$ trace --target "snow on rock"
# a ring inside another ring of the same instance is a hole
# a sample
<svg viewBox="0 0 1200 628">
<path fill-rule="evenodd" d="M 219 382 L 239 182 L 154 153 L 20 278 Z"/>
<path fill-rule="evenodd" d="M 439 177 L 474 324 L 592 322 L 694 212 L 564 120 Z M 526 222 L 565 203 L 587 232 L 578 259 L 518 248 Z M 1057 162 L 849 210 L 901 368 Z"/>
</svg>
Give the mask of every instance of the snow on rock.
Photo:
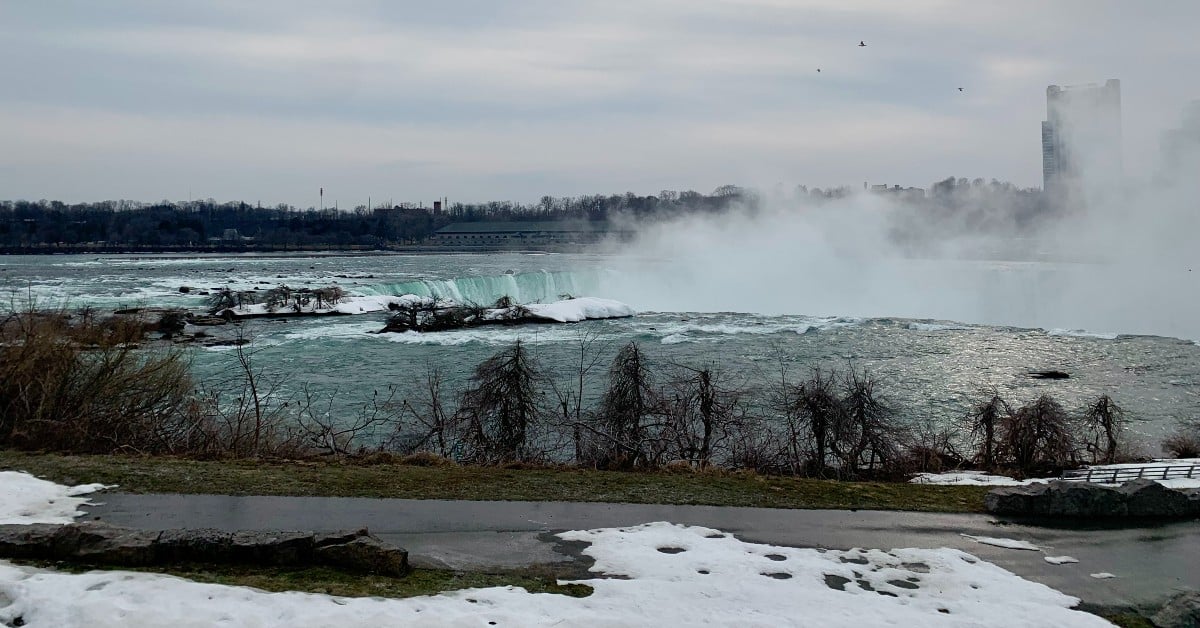
<svg viewBox="0 0 1200 628">
<path fill-rule="evenodd" d="M 1074 563 L 1079 563 L 1078 559 L 1070 556 L 1045 556 L 1044 559 L 1047 563 L 1054 565 L 1058 565 Z"/>
<path fill-rule="evenodd" d="M 101 572 L 66 574 L 0 563 L 0 599 L 10 602 L 0 610 L 0 622 L 12 622 L 18 615 L 28 627 L 187 626 L 488 626 L 762 626 L 803 625 L 866 628 L 878 626 L 1022 626 L 1097 627 L 1110 625 L 1099 617 L 1070 609 L 1078 600 L 955 549 L 924 549 L 827 551 L 747 543 L 713 529 L 656 523 L 628 528 L 566 532 L 560 537 L 592 544 L 583 551 L 596 560 L 592 571 L 618 577 L 583 580 L 595 590 L 586 598 L 528 593 L 521 588 L 497 587 L 406 599 L 344 598 L 302 593 L 269 593 L 253 589 L 198 583 L 147 573 Z"/>
<path fill-rule="evenodd" d="M 633 308 L 619 301 L 592 297 L 580 297 L 547 304 L 530 304 L 525 306 L 535 317 L 561 322 L 576 322 L 593 319 L 621 318 L 634 316 L 636 312 Z"/>
<path fill-rule="evenodd" d="M 37 478 L 24 472 L 2 471 L 0 475 L 0 524 L 68 523 L 85 513 L 77 510 L 78 506 L 88 503 L 87 499 L 80 496 L 111 487 L 100 484 L 87 484 L 70 487 Z"/>
<path fill-rule="evenodd" d="M 977 536 L 966 534 L 960 534 L 964 537 L 980 543 L 1010 549 L 1040 551 L 1039 547 L 1026 541 L 1020 540 L 991 537 Z"/>
</svg>

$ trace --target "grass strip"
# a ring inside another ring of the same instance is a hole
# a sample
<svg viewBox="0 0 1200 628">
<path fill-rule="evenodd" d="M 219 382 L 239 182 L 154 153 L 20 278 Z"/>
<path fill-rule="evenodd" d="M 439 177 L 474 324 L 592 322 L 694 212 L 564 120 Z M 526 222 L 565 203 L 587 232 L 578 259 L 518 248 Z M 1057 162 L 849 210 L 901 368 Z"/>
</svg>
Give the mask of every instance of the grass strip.
<svg viewBox="0 0 1200 628">
<path fill-rule="evenodd" d="M 306 496 L 334 496 L 419 499 L 601 502 L 819 509 L 868 509 L 937 512 L 983 512 L 986 487 L 934 486 L 903 483 L 857 482 L 766 476 L 737 472 L 623 472 L 570 469 L 528 469 L 447 465 L 417 466 L 388 461 L 375 464 L 301 461 L 205 461 L 168 457 L 40 454 L 0 449 L 0 469 L 24 471 L 62 484 L 91 483 L 117 484 L 123 492 Z"/>
<path fill-rule="evenodd" d="M 359 574 L 323 567 L 290 568 L 261 566 L 202 564 L 163 565 L 151 567 L 117 567 L 58 561 L 11 561 L 21 564 L 71 573 L 81 573 L 94 570 L 114 570 L 164 574 L 204 583 L 250 587 L 271 592 L 297 591 L 347 597 L 370 597 L 403 598 L 435 594 L 466 589 L 505 586 L 521 587 L 532 593 L 546 593 L 585 597 L 592 593 L 592 587 L 581 584 L 558 584 L 557 578 L 536 568 L 493 573 L 431 569 L 415 569 L 404 577 L 395 577 Z"/>
</svg>

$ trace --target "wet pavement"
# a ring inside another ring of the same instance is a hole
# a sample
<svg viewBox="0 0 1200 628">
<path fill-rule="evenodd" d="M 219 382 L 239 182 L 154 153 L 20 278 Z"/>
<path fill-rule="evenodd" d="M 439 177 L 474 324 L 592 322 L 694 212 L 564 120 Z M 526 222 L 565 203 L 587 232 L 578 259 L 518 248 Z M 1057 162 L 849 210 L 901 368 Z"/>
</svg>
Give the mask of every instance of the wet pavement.
<svg viewBox="0 0 1200 628">
<path fill-rule="evenodd" d="M 378 537 L 409 549 L 413 565 L 462 569 L 503 569 L 551 563 L 567 568 L 587 565 L 549 533 L 562 530 L 628 526 L 655 521 L 706 526 L 733 533 L 743 540 L 798 547 L 849 548 L 951 547 L 964 550 L 1026 578 L 1043 583 L 1097 606 L 1127 607 L 1159 604 L 1179 590 L 1200 588 L 1200 522 L 1190 521 L 1138 527 L 1085 529 L 1042 526 L 1003 520 L 987 515 L 828 510 L 798 510 L 696 506 L 549 502 L 501 502 L 305 497 L 258 497 L 106 493 L 96 495 L 87 515 L 117 525 L 150 529 L 188 528 L 309 530 L 316 531 L 367 528 Z M 962 534 L 1024 540 L 1039 546 L 1043 551 L 1013 550 L 978 543 Z M 1077 564 L 1051 565 L 1043 557 L 1066 555 L 1079 559 Z M 1115 573 L 1116 579 L 1095 579 L 1090 573 Z"/>
</svg>

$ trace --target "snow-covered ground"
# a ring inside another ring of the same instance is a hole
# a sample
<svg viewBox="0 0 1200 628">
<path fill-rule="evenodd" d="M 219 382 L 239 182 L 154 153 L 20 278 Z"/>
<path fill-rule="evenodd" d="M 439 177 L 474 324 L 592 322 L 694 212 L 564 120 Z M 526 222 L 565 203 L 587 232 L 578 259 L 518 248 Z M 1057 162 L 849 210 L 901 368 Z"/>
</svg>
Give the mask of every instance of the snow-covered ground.
<svg viewBox="0 0 1200 628">
<path fill-rule="evenodd" d="M 249 588 L 204 584 L 156 574 L 107 571 L 71 574 L 0 563 L 0 623 L 53 628 L 125 626 L 376 626 L 684 626 L 699 625 L 771 627 L 793 625 L 873 627 L 878 626 L 1110 626 L 1097 616 L 1070 609 L 1078 600 L 954 549 L 922 549 L 826 551 L 748 543 L 713 529 L 660 522 L 638 526 L 561 533 L 562 539 L 587 543 L 597 577 L 580 581 L 594 588 L 587 598 L 531 593 L 512 587 L 477 589 L 406 599 L 348 598 L 302 593 L 269 593 Z M 0 476 L 0 517 L 15 516 L 16 495 L 23 495 L 26 520 L 63 520 L 63 500 L 99 486 L 66 488 L 13 472 Z"/>
<path fill-rule="evenodd" d="M 913 483 L 939 485 L 1004 486 L 1016 486 L 1048 482 L 1058 478 L 1036 478 L 1021 480 L 999 475 L 990 475 L 980 471 L 959 471 L 946 473 L 920 473 L 909 481 Z M 1088 468 L 1099 471 L 1107 470 L 1137 468 L 1148 466 L 1178 466 L 1187 467 L 1200 465 L 1200 459 L 1157 459 L 1147 463 L 1128 463 L 1105 465 L 1094 465 Z M 1165 480 L 1150 477 L 1161 484 L 1170 488 L 1200 488 L 1200 474 L 1192 478 L 1174 477 Z M 1095 483 L 1105 484 L 1102 480 Z M 1102 474 L 1099 479 L 1103 479 Z"/>
</svg>

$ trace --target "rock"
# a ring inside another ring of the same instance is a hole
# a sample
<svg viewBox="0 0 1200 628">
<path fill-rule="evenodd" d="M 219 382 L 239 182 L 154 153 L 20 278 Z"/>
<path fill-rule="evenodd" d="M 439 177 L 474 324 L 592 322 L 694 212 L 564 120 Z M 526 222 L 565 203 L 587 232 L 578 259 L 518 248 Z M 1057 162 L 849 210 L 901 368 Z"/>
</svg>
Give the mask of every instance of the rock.
<svg viewBox="0 0 1200 628">
<path fill-rule="evenodd" d="M 130 566 L 139 566 L 156 564 L 156 545 L 159 536 L 159 532 L 116 527 L 104 523 L 86 522 L 62 527 L 60 536 L 74 536 L 75 548 L 72 557 L 85 561 Z"/>
<path fill-rule="evenodd" d="M 187 294 L 191 292 L 192 288 L 188 286 L 180 286 L 178 290 L 179 290 L 180 293 Z"/>
<path fill-rule="evenodd" d="M 0 525 L 0 557 L 55 560 L 66 560 L 127 566 L 190 563 L 221 563 L 289 566 L 324 564 L 352 571 L 397 576 L 405 575 L 409 571 L 407 551 L 373 537 L 365 530 L 324 533 L 276 531 L 247 531 L 231 532 L 214 529 L 168 530 L 162 532 L 119 527 L 99 522 L 69 524 Z"/>
<path fill-rule="evenodd" d="M 318 561 L 324 564 L 348 570 L 380 575 L 397 576 L 407 575 L 409 568 L 407 551 L 383 542 L 373 536 L 361 536 L 345 543 L 328 545 L 315 549 L 315 556 Z"/>
<path fill-rule="evenodd" d="M 257 564 L 280 565 L 300 565 L 310 562 L 314 548 L 314 537 L 313 533 L 268 531 L 243 531 L 232 534 L 231 549 L 239 557 L 239 561 L 252 562 Z"/>
<path fill-rule="evenodd" d="M 1173 598 L 1158 612 L 1151 617 L 1152 624 L 1159 628 L 1200 628 L 1200 592 L 1193 591 L 1181 593 Z"/>
<path fill-rule="evenodd" d="M 0 556 L 11 558 L 34 558 L 49 559 L 55 557 L 56 539 L 62 526 L 58 524 L 31 524 L 27 525 L 13 524 L 0 525 Z"/>
<path fill-rule="evenodd" d="M 1117 488 L 1085 482 L 1056 481 L 1015 487 L 1002 487 L 991 490 L 985 498 L 985 508 L 993 514 L 1008 515 L 1080 517 L 1147 517 L 1172 518 L 1200 516 L 1200 490 L 1185 491 L 1168 488 L 1151 480 L 1134 480 Z"/>
<path fill-rule="evenodd" d="M 1087 482 L 1052 481 L 1048 483 L 1042 499 L 1035 501 L 1035 514 L 1044 515 L 1076 517 L 1118 517 L 1127 515 L 1124 496 L 1117 489 Z"/>
<path fill-rule="evenodd" d="M 1045 370 L 1043 371 L 1031 371 L 1029 374 L 1030 377 L 1036 379 L 1067 379 L 1071 376 L 1066 372 L 1055 370 Z"/>
<path fill-rule="evenodd" d="M 1195 510 L 1187 494 L 1181 491 L 1170 489 L 1152 480 L 1138 479 L 1126 483 L 1117 489 L 1125 498 L 1129 517 L 1181 517 L 1200 512 Z"/>
</svg>

